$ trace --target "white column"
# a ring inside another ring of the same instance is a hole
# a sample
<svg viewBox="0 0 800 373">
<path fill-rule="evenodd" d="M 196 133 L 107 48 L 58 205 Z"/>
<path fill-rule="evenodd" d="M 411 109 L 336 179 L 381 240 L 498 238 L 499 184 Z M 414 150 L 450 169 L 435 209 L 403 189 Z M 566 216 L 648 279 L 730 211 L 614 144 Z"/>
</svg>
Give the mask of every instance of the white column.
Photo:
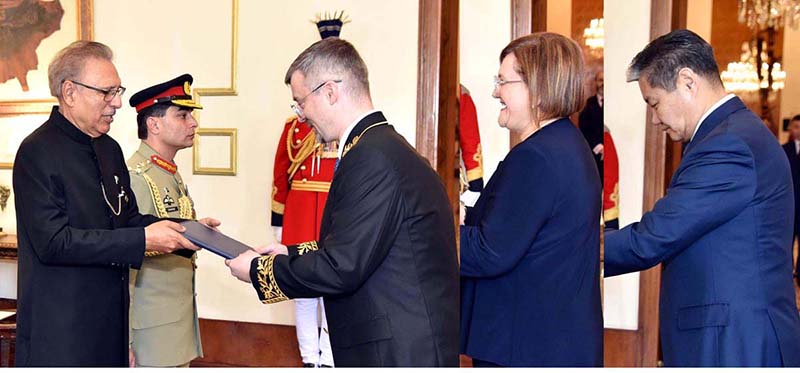
<svg viewBox="0 0 800 373">
<path fill-rule="evenodd" d="M 605 30 L 605 97 L 604 117 L 614 139 L 620 163 L 620 227 L 624 226 L 636 221 L 641 217 L 643 189 L 646 106 L 642 99 L 637 83 L 626 83 L 626 70 L 633 57 L 649 42 L 650 26 L 650 1 L 605 0 L 604 6 Z M 638 311 L 639 273 L 605 279 L 604 286 L 604 310 L 605 326 L 611 328 L 638 329 Z"/>
</svg>

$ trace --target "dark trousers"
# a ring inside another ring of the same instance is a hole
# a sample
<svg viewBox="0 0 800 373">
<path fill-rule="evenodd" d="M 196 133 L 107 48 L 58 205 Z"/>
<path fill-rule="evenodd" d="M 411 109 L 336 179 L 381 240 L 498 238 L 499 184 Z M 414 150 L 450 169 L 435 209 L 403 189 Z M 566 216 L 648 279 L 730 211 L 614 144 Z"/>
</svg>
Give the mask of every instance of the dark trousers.
<svg viewBox="0 0 800 373">
<path fill-rule="evenodd" d="M 478 368 L 480 368 L 502 367 L 502 366 L 495 363 L 490 362 L 472 358 L 473 367 Z"/>
</svg>

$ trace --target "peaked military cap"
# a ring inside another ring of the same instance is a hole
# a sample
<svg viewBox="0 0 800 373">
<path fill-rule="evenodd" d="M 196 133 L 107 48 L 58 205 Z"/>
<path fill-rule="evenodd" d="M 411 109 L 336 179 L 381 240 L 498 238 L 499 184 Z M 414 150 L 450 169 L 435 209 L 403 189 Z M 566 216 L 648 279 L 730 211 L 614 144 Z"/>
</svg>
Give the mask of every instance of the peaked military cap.
<svg viewBox="0 0 800 373">
<path fill-rule="evenodd" d="M 184 74 L 169 81 L 155 85 L 140 91 L 133 95 L 129 101 L 130 105 L 136 109 L 137 113 L 150 106 L 160 103 L 168 102 L 177 106 L 196 109 L 202 109 L 201 105 L 193 100 L 191 93 L 191 85 L 193 81 L 193 77 L 189 74 Z"/>
</svg>

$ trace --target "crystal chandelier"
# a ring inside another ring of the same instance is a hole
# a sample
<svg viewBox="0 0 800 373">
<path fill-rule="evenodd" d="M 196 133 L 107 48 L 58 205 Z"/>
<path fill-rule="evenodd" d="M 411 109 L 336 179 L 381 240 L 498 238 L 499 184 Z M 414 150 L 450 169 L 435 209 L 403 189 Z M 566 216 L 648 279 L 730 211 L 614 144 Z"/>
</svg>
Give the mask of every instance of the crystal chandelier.
<svg viewBox="0 0 800 373">
<path fill-rule="evenodd" d="M 726 70 L 721 73 L 721 77 L 724 85 L 727 91 L 738 93 L 749 92 L 753 92 L 759 90 L 759 81 L 753 64 L 748 62 L 731 62 L 728 65 Z"/>
<path fill-rule="evenodd" d="M 721 77 L 726 90 L 738 93 L 754 92 L 760 89 L 772 89 L 772 91 L 778 91 L 784 88 L 784 84 L 786 77 L 786 73 L 779 62 L 773 62 L 771 72 L 769 62 L 762 62 L 760 68 L 760 73 L 761 79 L 759 79 L 759 73 L 756 69 L 757 64 L 756 57 L 756 49 L 751 46 L 747 41 L 742 46 L 742 53 L 739 62 L 735 62 L 729 63 L 726 70 L 721 73 Z M 767 57 L 765 41 L 762 41 L 761 56 L 761 61 L 768 61 Z M 770 74 L 772 78 L 772 84 L 770 85 L 769 80 Z"/>
<path fill-rule="evenodd" d="M 753 30 L 771 27 L 778 29 L 782 27 L 785 21 L 791 27 L 796 29 L 800 18 L 800 0 L 738 0 L 739 22 L 745 24 Z"/>
<path fill-rule="evenodd" d="M 589 53 L 596 55 L 602 55 L 604 46 L 604 21 L 603 17 L 598 19 L 592 19 L 590 22 L 590 26 L 584 29 L 583 35 L 585 44 L 589 49 Z"/>
</svg>

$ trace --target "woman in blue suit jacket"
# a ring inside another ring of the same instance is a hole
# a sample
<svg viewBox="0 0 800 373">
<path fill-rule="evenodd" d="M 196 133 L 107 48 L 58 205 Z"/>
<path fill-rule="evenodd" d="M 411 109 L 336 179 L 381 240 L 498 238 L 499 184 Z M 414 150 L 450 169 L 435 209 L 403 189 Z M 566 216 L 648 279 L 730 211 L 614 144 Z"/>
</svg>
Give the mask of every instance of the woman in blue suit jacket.
<svg viewBox="0 0 800 373">
<path fill-rule="evenodd" d="M 536 33 L 512 41 L 500 54 L 501 63 L 493 95 L 503 105 L 497 122 L 521 139 L 500 164 L 461 228 L 461 352 L 473 358 L 473 366 L 603 366 L 603 331 L 600 295 L 599 242 L 601 191 L 599 176 L 591 152 L 581 134 L 566 116 L 580 110 L 583 103 L 583 63 L 580 49 L 575 42 L 554 33 Z"/>
</svg>

